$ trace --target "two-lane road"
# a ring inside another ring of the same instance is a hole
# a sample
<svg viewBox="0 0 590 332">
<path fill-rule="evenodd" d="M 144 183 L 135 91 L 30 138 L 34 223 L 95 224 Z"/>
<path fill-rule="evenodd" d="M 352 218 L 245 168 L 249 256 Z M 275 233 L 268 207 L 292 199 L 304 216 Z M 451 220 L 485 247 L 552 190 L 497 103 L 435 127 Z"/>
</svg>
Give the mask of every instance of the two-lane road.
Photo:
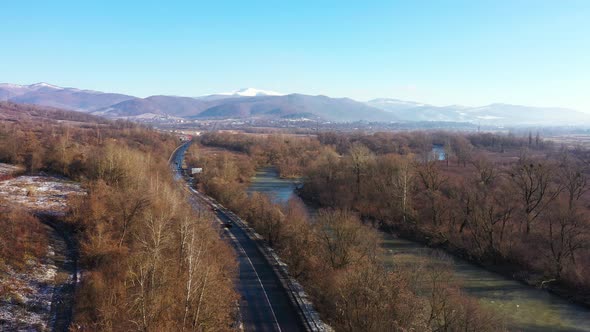
<svg viewBox="0 0 590 332">
<path fill-rule="evenodd" d="M 235 287 L 240 295 L 240 312 L 245 331 L 304 331 L 303 325 L 296 310 L 292 305 L 286 292 L 277 276 L 255 243 L 242 228 L 232 222 L 233 227 L 226 228 L 226 236 L 238 256 L 239 272 Z M 181 171 L 184 155 L 190 144 L 186 143 L 175 151 L 171 159 L 175 166 L 177 177 L 182 178 Z M 191 190 L 193 194 L 191 201 L 193 208 L 210 209 L 210 204 L 204 196 L 197 191 Z M 223 224 L 231 223 L 231 218 L 221 210 L 215 210 L 216 215 Z"/>
</svg>

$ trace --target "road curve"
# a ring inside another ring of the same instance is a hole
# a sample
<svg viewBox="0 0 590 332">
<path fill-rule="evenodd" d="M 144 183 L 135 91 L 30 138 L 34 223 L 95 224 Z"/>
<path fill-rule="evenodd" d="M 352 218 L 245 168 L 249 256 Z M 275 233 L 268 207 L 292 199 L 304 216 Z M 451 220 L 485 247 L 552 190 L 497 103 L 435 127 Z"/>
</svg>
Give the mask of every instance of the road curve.
<svg viewBox="0 0 590 332">
<path fill-rule="evenodd" d="M 226 228 L 226 236 L 238 256 L 239 272 L 236 282 L 236 288 L 241 297 L 239 305 L 243 326 L 246 331 L 306 331 L 297 311 L 290 302 L 288 294 L 270 265 L 258 248 L 256 244 L 241 227 L 235 224 L 234 228 Z M 171 158 L 177 178 L 182 178 L 182 167 L 184 155 L 190 144 L 186 143 L 176 149 Z M 192 191 L 191 203 L 194 208 L 212 208 L 206 199 L 198 191 Z M 218 220 L 224 224 L 231 222 L 231 217 L 221 209 L 215 210 Z"/>
</svg>

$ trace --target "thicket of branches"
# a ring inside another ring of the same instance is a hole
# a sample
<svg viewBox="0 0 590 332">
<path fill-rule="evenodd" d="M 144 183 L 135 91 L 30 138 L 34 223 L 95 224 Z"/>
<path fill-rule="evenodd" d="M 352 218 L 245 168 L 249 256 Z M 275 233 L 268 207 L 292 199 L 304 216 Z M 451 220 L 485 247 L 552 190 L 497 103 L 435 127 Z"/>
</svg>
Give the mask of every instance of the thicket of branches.
<svg viewBox="0 0 590 332">
<path fill-rule="evenodd" d="M 37 218 L 17 206 L 0 201 L 0 273 L 5 273 L 8 267 L 17 271 L 24 271 L 27 266 L 27 262 L 31 260 L 36 263 L 40 259 L 45 256 L 47 249 L 47 231 Z M 0 285 L 0 296 L 2 296 L 2 289 L 10 287 L 12 285 Z"/>
<path fill-rule="evenodd" d="M 227 245 L 220 240 L 218 232 L 211 224 L 211 216 L 195 214 L 185 198 L 180 186 L 174 183 L 166 159 L 179 142 L 172 136 L 125 122 L 97 122 L 80 115 L 71 115 L 74 120 L 87 122 L 75 124 L 54 121 L 54 113 L 32 110 L 27 106 L 23 109 L 34 116 L 12 122 L 0 122 L 0 161 L 23 165 L 28 173 L 34 174 L 40 171 L 66 176 L 82 182 L 88 194 L 71 202 L 70 211 L 64 220 L 71 224 L 79 243 L 82 280 L 77 290 L 74 313 L 76 329 L 90 331 L 196 331 L 215 331 L 230 330 L 235 320 L 236 295 L 233 289 L 233 280 L 236 270 L 235 257 Z M 67 117 L 66 113 L 56 112 L 60 118 Z M 15 230 L 12 235 L 19 236 Z"/>
<path fill-rule="evenodd" d="M 242 134 L 232 134 L 211 132 L 204 135 L 199 141 L 204 145 L 220 147 L 236 152 L 246 153 L 253 163 L 258 166 L 265 165 L 272 165 L 277 167 L 282 177 L 297 177 L 301 176 L 304 169 L 308 167 L 311 163 L 318 155 L 321 150 L 320 142 L 312 137 L 299 136 L 295 137 L 286 135 L 272 134 L 261 136 Z"/>
<path fill-rule="evenodd" d="M 541 274 L 542 286 L 563 285 L 577 290 L 578 295 L 590 294 L 590 280 L 589 276 L 590 250 L 587 244 L 590 238 L 588 179 L 589 174 L 587 151 L 560 149 L 532 135 L 521 138 L 489 134 L 460 135 L 439 133 L 400 134 L 384 134 L 387 139 L 376 139 L 377 135 L 358 138 L 336 135 L 344 144 L 334 139 L 320 138 L 324 143 L 333 146 L 335 151 L 325 151 L 305 173 L 305 181 L 301 194 L 307 199 L 325 207 L 354 209 L 366 218 L 418 238 L 427 239 L 431 244 L 444 246 L 485 264 L 508 264 L 522 270 Z M 443 145 L 448 159 L 440 162 L 427 157 L 434 142 Z M 339 145 L 343 152 L 338 154 Z"/>
<path fill-rule="evenodd" d="M 583 290 L 577 295 L 590 294 L 590 281 L 588 268 L 590 261 L 590 248 L 587 244 L 590 239 L 589 200 L 590 153 L 586 150 L 561 148 L 533 133 L 521 137 L 488 133 L 459 134 L 444 132 L 390 132 L 370 134 L 321 133 L 317 136 L 318 146 L 311 137 L 275 136 L 271 139 L 253 135 L 212 134 L 205 136 L 203 143 L 233 148 L 253 156 L 272 155 L 279 164 L 300 164 L 298 172 L 303 174 L 304 184 L 300 194 L 307 200 L 322 207 L 353 210 L 359 213 L 362 219 L 369 220 L 385 228 L 392 228 L 435 245 L 440 245 L 486 264 L 500 264 L 541 275 L 542 286 L 564 285 L 572 289 Z M 280 153 L 300 144 L 308 144 L 305 153 Z M 441 146 L 447 160 L 439 161 L 432 151 L 434 145 Z M 267 157 L 264 162 L 271 165 L 273 159 Z"/>
<path fill-rule="evenodd" d="M 244 155 L 221 153 L 214 155 L 199 154 L 199 147 L 191 147 L 190 154 L 194 154 L 190 166 L 204 167 L 199 183 L 201 189 L 216 197 L 221 203 L 235 211 L 262 235 L 288 265 L 290 273 L 303 284 L 323 318 L 338 331 L 380 331 L 403 330 L 436 331 L 495 331 L 501 329 L 501 321 L 492 314 L 483 310 L 473 301 L 460 292 L 458 285 L 450 280 L 450 267 L 428 261 L 410 268 L 399 268 L 392 271 L 385 269 L 379 258 L 381 251 L 379 244 L 380 238 L 375 229 L 362 223 L 357 214 L 346 208 L 321 210 L 314 218 L 310 219 L 301 201 L 294 199 L 283 205 L 276 204 L 267 196 L 256 193 L 248 196 L 244 190 L 244 177 L 240 170 L 251 171 L 256 163 Z"/>
<path fill-rule="evenodd" d="M 342 211 L 354 211 L 366 223 L 372 223 L 383 229 L 395 231 L 436 246 L 440 246 L 486 265 L 502 268 L 539 287 L 549 287 L 579 301 L 590 301 L 590 246 L 590 215 L 588 178 L 590 174 L 590 152 L 583 149 L 565 149 L 532 133 L 522 136 L 482 133 L 463 134 L 444 132 L 401 132 L 369 134 L 320 133 L 316 139 L 308 137 L 239 135 L 221 133 L 206 135 L 202 143 L 241 151 L 264 164 L 301 164 L 297 173 L 303 174 L 303 185 L 299 193 L 307 201 L 317 206 Z M 262 198 L 253 195 L 244 206 L 233 206 L 255 225 L 263 220 L 284 220 L 287 226 L 293 217 L 260 208 L 252 210 L 251 205 L 260 207 Z M 282 243 L 297 240 L 279 240 L 288 227 L 277 221 L 269 221 L 256 227 L 272 244 L 280 248 Z M 229 193 L 221 188 L 211 193 L 227 199 L 227 204 L 241 200 L 238 186 Z M 292 146 L 298 146 L 297 139 L 313 142 L 301 153 L 284 153 Z M 309 272 L 300 258 L 289 261 L 295 271 Z M 446 160 L 439 160 L 432 150 L 435 144 L 446 153 Z M 306 253 L 306 248 L 315 248 L 302 241 L 294 252 Z M 248 211 L 266 211 L 267 217 L 248 217 Z M 285 257 L 290 257 L 289 249 L 281 249 Z M 208 191 L 210 180 L 201 184 Z M 314 228 L 302 227 L 301 234 Z M 324 285 L 322 290 L 327 291 L 331 285 Z M 314 249 L 315 256 L 322 251 Z"/>
</svg>

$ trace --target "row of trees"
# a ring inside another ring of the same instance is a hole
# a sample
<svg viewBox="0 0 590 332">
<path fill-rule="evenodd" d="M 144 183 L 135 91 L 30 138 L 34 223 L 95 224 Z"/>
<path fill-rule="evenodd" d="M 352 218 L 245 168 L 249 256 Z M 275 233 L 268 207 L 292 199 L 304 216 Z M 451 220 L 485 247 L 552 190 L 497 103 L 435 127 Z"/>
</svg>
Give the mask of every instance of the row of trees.
<svg viewBox="0 0 590 332">
<path fill-rule="evenodd" d="M 226 168 L 237 170 L 237 163 L 244 164 L 244 156 L 224 154 L 210 155 L 201 154 L 196 162 L 200 165 L 219 165 L 216 171 L 211 171 L 201 178 L 200 188 L 217 198 L 221 203 L 235 211 L 262 235 L 288 265 L 290 273 L 301 282 L 324 319 L 338 331 L 376 331 L 399 330 L 442 331 L 489 331 L 501 329 L 501 325 L 498 319 L 488 312 L 482 310 L 476 303 L 464 296 L 453 282 L 449 282 L 449 268 L 427 261 L 412 267 L 399 267 L 392 271 L 385 268 L 381 261 L 380 237 L 376 230 L 361 222 L 357 214 L 348 209 L 332 209 L 320 210 L 312 220 L 300 200 L 294 199 L 283 205 L 273 203 L 270 197 L 257 193 L 247 195 L 236 171 L 220 171 Z M 191 147 L 192 153 L 198 153 L 198 147 Z M 223 168 L 218 164 L 223 160 Z"/>
<path fill-rule="evenodd" d="M 233 151 L 247 154 L 257 166 L 268 165 L 273 165 L 277 167 L 281 176 L 286 178 L 298 177 L 302 175 L 302 171 L 311 164 L 311 163 L 317 156 L 322 147 L 317 140 L 311 137 L 275 134 L 271 135 L 237 134 L 210 132 L 204 135 L 200 139 L 200 143 L 204 145 L 219 147 Z"/>
<path fill-rule="evenodd" d="M 278 134 L 241 134 L 222 132 L 213 132 L 207 133 L 200 138 L 200 143 L 207 146 L 221 147 L 230 151 L 246 154 L 251 157 L 257 166 L 270 165 L 277 167 L 282 177 L 301 177 L 306 169 L 323 153 L 335 152 L 339 155 L 347 154 L 354 145 L 361 145 L 378 155 L 394 154 L 399 155 L 413 155 L 414 159 L 420 161 L 427 161 L 435 159 L 433 155 L 433 145 L 441 146 L 446 157 L 447 167 L 452 159 L 465 167 L 472 158 L 483 151 L 499 153 L 512 152 L 525 148 L 536 151 L 550 151 L 555 149 L 554 143 L 543 140 L 538 133 L 533 137 L 531 132 L 528 136 L 503 135 L 490 133 L 456 134 L 442 131 L 430 132 L 414 131 L 416 132 L 378 132 L 373 134 L 322 132 L 315 137 L 311 136 L 284 135 Z"/>
<path fill-rule="evenodd" d="M 34 116 L 9 123 L 0 123 L 0 161 L 23 165 L 30 174 L 41 171 L 62 175 L 81 181 L 88 194 L 70 201 L 70 211 L 64 219 L 71 225 L 79 244 L 82 279 L 77 291 L 74 313 L 76 329 L 90 331 L 197 331 L 220 331 L 233 329 L 237 300 L 232 281 L 236 272 L 236 261 L 231 250 L 220 238 L 218 232 L 211 224 L 212 216 L 195 213 L 178 185 L 173 181 L 166 158 L 179 142 L 172 136 L 125 122 L 94 121 L 92 117 L 70 116 L 80 122 L 66 124 L 56 120 L 67 116 L 66 112 L 36 110 L 24 105 L 23 113 Z M 15 219 L 2 213 L 3 230 L 17 242 L 0 240 L 0 253 L 3 257 L 20 245 L 26 245 L 22 253 L 31 252 L 33 243 L 20 235 L 22 227 L 9 221 Z M 28 217 L 20 216 L 19 221 L 25 225 Z M 20 106 L 10 105 L 9 111 Z"/>
<path fill-rule="evenodd" d="M 510 133 L 505 135 L 485 132 L 459 134 L 443 131 L 413 131 L 411 132 L 378 132 L 373 134 L 324 132 L 318 134 L 317 138 L 321 144 L 332 146 L 340 154 L 345 154 L 355 142 L 365 146 L 375 153 L 380 155 L 392 153 L 404 155 L 412 153 L 418 156 L 431 151 L 433 145 L 445 146 L 445 151 L 460 154 L 472 147 L 489 151 L 502 152 L 523 148 L 542 150 L 549 150 L 555 148 L 551 141 L 544 141 L 537 132 L 533 138 L 532 133 L 527 136 L 520 136 Z"/>
</svg>

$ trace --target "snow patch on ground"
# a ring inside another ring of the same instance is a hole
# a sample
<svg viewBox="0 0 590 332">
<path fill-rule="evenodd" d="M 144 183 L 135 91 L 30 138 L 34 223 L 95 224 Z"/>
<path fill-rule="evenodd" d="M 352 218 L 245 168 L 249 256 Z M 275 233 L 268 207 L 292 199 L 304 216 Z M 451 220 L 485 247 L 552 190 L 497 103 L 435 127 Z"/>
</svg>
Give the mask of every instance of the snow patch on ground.
<svg viewBox="0 0 590 332">
<path fill-rule="evenodd" d="M 13 165 L 2 163 L 0 163 L 0 177 L 5 176 L 11 175 L 18 172 L 18 171 L 22 170 L 20 167 Z"/>
<path fill-rule="evenodd" d="M 50 247 L 49 253 L 45 260 L 41 262 L 29 262 L 26 272 L 17 272 L 9 267 L 4 267 L 5 272 L 0 277 L 0 330 L 5 331 L 49 331 L 48 323 L 50 319 L 52 299 L 55 287 L 54 282 L 57 272 L 57 268 L 52 261 L 55 254 Z"/>
<path fill-rule="evenodd" d="M 35 212 L 54 213 L 62 213 L 66 211 L 68 198 L 72 196 L 85 194 L 78 183 L 54 177 L 42 176 L 21 176 L 0 182 L 0 198 L 7 202 L 19 204 Z"/>
<path fill-rule="evenodd" d="M 65 281 L 57 277 L 60 272 L 56 264 L 56 258 L 64 259 L 59 252 L 59 243 L 57 248 L 49 244 L 46 256 L 39 261 L 30 258 L 22 272 L 17 271 L 0 260 L 0 331 L 50 331 L 52 326 L 51 308 L 54 292 L 65 283 L 71 283 L 73 278 L 70 274 Z M 20 176 L 0 181 L 0 205 L 7 204 L 11 206 L 20 205 L 32 212 L 60 215 L 66 212 L 69 197 L 86 194 L 78 183 L 60 178 L 47 176 Z M 13 169 L 10 167 L 3 167 L 7 169 Z"/>
</svg>

